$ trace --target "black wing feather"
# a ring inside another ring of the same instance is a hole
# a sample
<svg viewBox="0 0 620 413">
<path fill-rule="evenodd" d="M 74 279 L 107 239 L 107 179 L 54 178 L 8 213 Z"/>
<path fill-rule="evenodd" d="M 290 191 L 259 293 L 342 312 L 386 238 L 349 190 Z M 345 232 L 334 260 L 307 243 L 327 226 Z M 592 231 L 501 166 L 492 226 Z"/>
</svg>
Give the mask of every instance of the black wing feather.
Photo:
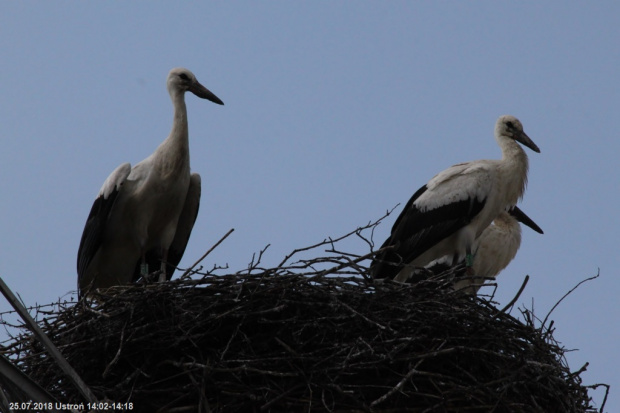
<svg viewBox="0 0 620 413">
<path fill-rule="evenodd" d="M 184 254 L 186 247 L 188 243 L 191 232 L 191 230 L 185 234 L 181 234 L 177 232 L 169 250 L 168 255 L 167 278 L 169 281 L 172 278 L 173 274 L 181 260 Z M 195 212 L 192 217 L 187 217 L 191 222 L 191 226 L 192 228 L 197 218 L 199 206 L 199 204 Z M 179 227 L 182 223 L 180 221 Z M 184 218 L 182 216 L 181 220 Z"/>
<path fill-rule="evenodd" d="M 479 201 L 475 199 L 468 199 L 443 206 L 430 210 L 422 211 L 413 204 L 427 189 L 426 185 L 418 190 L 411 198 L 395 222 L 391 234 L 381 247 L 394 246 L 394 248 L 376 256 L 371 265 L 371 274 L 376 278 L 394 277 L 404 266 L 441 241 L 468 224 L 484 207 L 485 201 Z"/>
<path fill-rule="evenodd" d="M 85 225 L 78 250 L 77 263 L 78 280 L 82 277 L 95 254 L 102 244 L 103 239 L 103 235 L 105 231 L 110 213 L 112 210 L 121 187 L 119 187 L 111 192 L 107 198 L 102 194 L 95 199 Z"/>
</svg>

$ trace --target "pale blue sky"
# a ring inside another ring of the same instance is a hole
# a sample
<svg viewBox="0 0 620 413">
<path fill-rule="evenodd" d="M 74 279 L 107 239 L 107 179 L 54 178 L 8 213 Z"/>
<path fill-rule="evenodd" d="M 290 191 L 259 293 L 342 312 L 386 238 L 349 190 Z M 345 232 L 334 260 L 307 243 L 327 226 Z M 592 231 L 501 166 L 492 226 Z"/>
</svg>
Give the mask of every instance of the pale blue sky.
<svg viewBox="0 0 620 413">
<path fill-rule="evenodd" d="M 221 107 L 188 95 L 192 168 L 203 176 L 202 207 L 181 267 L 192 263 L 231 227 L 236 231 L 205 263 L 229 264 L 232 270 L 244 269 L 252 254 L 270 243 L 264 264 L 275 265 L 292 249 L 342 234 L 381 216 L 387 209 L 404 202 L 434 174 L 458 162 L 501 156 L 492 134 L 495 121 L 502 114 L 516 115 L 542 152 L 530 152 L 530 183 L 521 207 L 546 231 L 542 236 L 524 228 L 521 252 L 500 277 L 496 300 L 505 305 L 514 295 L 527 273 L 532 279 L 518 302 L 544 317 L 558 299 L 578 282 L 601 271 L 601 277 L 575 291 L 553 312 L 557 339 L 573 350 L 567 358 L 573 371 L 590 361 L 584 383 L 606 382 L 613 385 L 606 411 L 619 411 L 620 361 L 618 357 L 619 277 L 618 229 L 620 129 L 616 126 L 620 104 L 620 3 L 610 1 L 588 2 L 409 1 L 273 2 L 0 2 L 0 193 L 0 277 L 29 304 L 52 302 L 76 289 L 76 254 L 83 226 L 96 193 L 109 173 L 122 162 L 136 163 L 149 155 L 170 131 L 172 112 L 164 81 L 170 68 L 184 66 L 226 103 Z M 382 243 L 395 218 L 394 214 L 377 230 L 376 241 Z M 350 252 L 367 253 L 365 244 L 351 243 Z M 0 312 L 9 306 L 0 302 Z"/>
</svg>

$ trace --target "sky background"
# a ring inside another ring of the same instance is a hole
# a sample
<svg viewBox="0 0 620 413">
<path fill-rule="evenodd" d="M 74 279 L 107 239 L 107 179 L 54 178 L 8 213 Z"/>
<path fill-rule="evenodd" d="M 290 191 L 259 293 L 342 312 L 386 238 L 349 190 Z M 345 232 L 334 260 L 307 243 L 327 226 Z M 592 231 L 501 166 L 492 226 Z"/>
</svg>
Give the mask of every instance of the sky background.
<svg viewBox="0 0 620 413">
<path fill-rule="evenodd" d="M 513 263 L 501 274 L 496 299 L 502 306 L 513 298 L 527 273 L 532 278 L 517 303 L 543 318 L 556 302 L 577 283 L 600 272 L 600 278 L 582 285 L 554 310 L 555 338 L 571 350 L 567 357 L 572 371 L 589 362 L 584 384 L 607 383 L 613 386 L 605 411 L 620 411 L 619 306 L 619 206 L 620 3 L 611 1 L 587 2 L 412 1 L 270 2 L 0 2 L 0 276 L 29 306 L 75 297 L 77 251 L 86 216 L 105 178 L 122 162 L 136 163 L 148 156 L 169 133 L 173 110 L 164 84 L 169 69 L 179 66 L 190 68 L 201 82 L 225 102 L 224 107 L 187 95 L 192 170 L 201 174 L 203 185 L 201 210 L 181 266 L 190 265 L 231 228 L 236 230 L 205 262 L 206 267 L 228 264 L 233 272 L 245 268 L 254 253 L 270 244 L 262 263 L 275 266 L 288 252 L 350 231 L 382 216 L 387 210 L 402 204 L 375 232 L 375 242 L 383 242 L 404 202 L 436 173 L 458 162 L 501 157 L 492 132 L 498 115 L 515 114 L 542 153 L 526 150 L 530 158 L 529 186 L 520 207 L 546 231 L 542 236 L 524 227 L 522 247 Z M 349 252 L 365 254 L 369 248 L 361 240 L 346 246 Z M 591 393 L 600 404 L 603 392 Z M 1 299 L 0 312 L 11 308 Z"/>
</svg>

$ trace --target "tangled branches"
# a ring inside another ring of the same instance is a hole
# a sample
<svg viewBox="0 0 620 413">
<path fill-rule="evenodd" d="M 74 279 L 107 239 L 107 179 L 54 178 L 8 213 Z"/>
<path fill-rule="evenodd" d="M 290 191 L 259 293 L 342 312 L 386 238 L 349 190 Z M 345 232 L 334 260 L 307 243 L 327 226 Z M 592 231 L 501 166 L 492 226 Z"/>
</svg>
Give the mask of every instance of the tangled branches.
<svg viewBox="0 0 620 413">
<path fill-rule="evenodd" d="M 578 373 L 571 373 L 563 358 L 564 351 L 548 333 L 499 310 L 484 299 L 462 295 L 444 287 L 450 274 L 408 285 L 391 282 L 372 283 L 360 257 L 336 252 L 334 239 L 294 252 L 275 268 L 260 268 L 260 254 L 244 271 L 219 276 L 210 272 L 165 283 L 111 289 L 95 293 L 73 305 L 62 305 L 42 323 L 46 332 L 98 398 L 121 402 L 131 401 L 136 411 L 201 412 L 342 412 L 346 411 L 387 412 L 595 412 Z M 23 333 L 8 350 L 19 367 L 60 400 L 75 402 L 81 397 L 35 341 Z M 326 245 L 330 246 L 330 256 L 290 262 L 298 252 L 312 252 Z"/>
</svg>

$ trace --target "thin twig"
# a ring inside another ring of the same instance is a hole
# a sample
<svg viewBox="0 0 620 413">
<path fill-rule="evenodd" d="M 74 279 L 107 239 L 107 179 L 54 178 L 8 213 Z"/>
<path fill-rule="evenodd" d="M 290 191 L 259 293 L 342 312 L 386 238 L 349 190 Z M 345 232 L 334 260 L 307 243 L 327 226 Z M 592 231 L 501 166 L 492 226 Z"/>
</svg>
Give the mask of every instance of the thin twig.
<svg viewBox="0 0 620 413">
<path fill-rule="evenodd" d="M 543 329 L 545 325 L 547 320 L 553 311 L 557 308 L 560 303 L 574 291 L 586 282 L 593 280 L 599 277 L 600 275 L 600 268 L 596 275 L 588 278 L 587 278 L 581 281 L 565 294 L 563 296 L 551 309 L 546 316 L 543 321 L 541 325 L 541 329 Z"/>
<path fill-rule="evenodd" d="M 374 228 L 393 211 L 395 207 L 392 210 L 388 211 L 381 217 L 377 220 L 373 222 L 370 222 L 364 226 L 356 228 L 356 229 L 346 234 L 334 239 L 330 237 L 322 241 L 310 246 L 302 248 L 295 249 L 284 258 L 278 265 L 278 267 L 282 267 L 289 259 L 298 253 L 314 249 L 321 246 L 329 244 L 333 244 L 338 242 L 354 234 L 359 234 L 359 232 L 370 228 Z"/>
<path fill-rule="evenodd" d="M 600 407 L 598 411 L 600 413 L 604 413 L 604 409 L 609 393 L 610 389 L 610 385 L 608 384 L 600 383 L 599 383 L 591 385 L 585 387 L 595 390 L 599 387 L 605 387 L 606 389 L 604 397 Z"/>
<path fill-rule="evenodd" d="M 202 256 L 191 266 L 186 270 L 180 278 L 184 279 L 189 276 L 190 272 L 204 259 L 218 246 L 234 231 L 234 228 L 232 228 L 214 245 Z"/>
<path fill-rule="evenodd" d="M 107 365 L 102 375 L 102 377 L 106 378 L 107 377 L 110 370 L 116 363 L 118 361 L 121 354 L 122 349 L 124 341 L 125 330 L 127 325 L 127 323 L 126 322 L 121 331 L 121 333 L 119 341 L 119 346 L 117 351 L 114 357 L 111 362 Z"/>
<path fill-rule="evenodd" d="M 324 270 L 316 276 L 310 278 L 309 281 L 313 281 L 319 278 L 326 276 L 326 275 L 335 273 L 345 268 L 350 267 L 364 260 L 371 258 L 376 255 L 387 250 L 395 248 L 392 246 L 387 246 L 378 250 L 371 252 L 360 257 L 354 260 L 351 260 L 334 267 Z"/>
<path fill-rule="evenodd" d="M 404 385 L 414 374 L 419 373 L 418 368 L 420 364 L 425 360 L 421 358 L 416 364 L 395 386 L 382 396 L 371 403 L 370 406 L 373 407 L 385 401 L 395 393 L 401 389 Z"/>
<path fill-rule="evenodd" d="M 513 306 L 520 296 L 524 290 L 529 280 L 529 275 L 526 275 L 524 280 L 520 288 L 517 293 L 511 301 L 503 308 L 497 313 L 505 313 L 508 309 L 509 308 Z"/>
</svg>

